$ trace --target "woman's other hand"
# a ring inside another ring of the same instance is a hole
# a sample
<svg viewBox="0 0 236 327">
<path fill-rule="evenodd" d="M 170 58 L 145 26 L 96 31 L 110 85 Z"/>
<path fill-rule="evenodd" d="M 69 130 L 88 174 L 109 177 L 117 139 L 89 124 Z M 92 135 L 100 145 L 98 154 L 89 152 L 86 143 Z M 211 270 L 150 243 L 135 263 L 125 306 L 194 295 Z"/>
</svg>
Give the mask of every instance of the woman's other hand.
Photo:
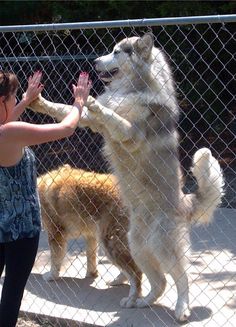
<svg viewBox="0 0 236 327">
<path fill-rule="evenodd" d="M 23 95 L 22 99 L 25 103 L 26 106 L 30 104 L 31 102 L 35 100 L 42 91 L 44 86 L 41 83 L 42 73 L 39 71 L 35 72 L 32 77 L 31 75 L 28 80 L 28 87 L 26 91 Z"/>
<path fill-rule="evenodd" d="M 72 84 L 73 89 L 74 99 L 75 97 L 74 106 L 78 107 L 81 116 L 83 106 L 86 102 L 89 95 L 92 84 L 91 80 L 89 80 L 89 74 L 84 72 L 82 72 L 79 77 L 77 84 L 77 85 Z"/>
</svg>

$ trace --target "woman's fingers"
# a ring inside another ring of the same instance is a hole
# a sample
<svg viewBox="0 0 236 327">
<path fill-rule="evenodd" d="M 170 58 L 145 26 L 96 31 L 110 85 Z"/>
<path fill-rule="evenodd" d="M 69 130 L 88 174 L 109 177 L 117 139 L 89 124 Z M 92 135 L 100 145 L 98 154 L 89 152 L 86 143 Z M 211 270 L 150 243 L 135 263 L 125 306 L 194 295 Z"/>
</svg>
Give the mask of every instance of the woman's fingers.
<svg viewBox="0 0 236 327">
<path fill-rule="evenodd" d="M 42 77 L 42 72 L 38 71 L 34 73 L 33 76 L 30 76 L 29 81 L 29 85 L 34 86 L 32 87 L 37 86 L 41 83 L 40 82 Z"/>
<path fill-rule="evenodd" d="M 41 83 L 42 73 L 43 72 L 38 71 L 37 72 L 33 72 L 35 73 L 29 77 L 28 82 L 28 87 L 25 93 L 25 98 L 26 98 L 32 101 L 33 100 L 41 93 L 44 87 L 45 86 Z"/>
<path fill-rule="evenodd" d="M 84 72 L 80 73 L 77 83 L 77 85 L 72 84 L 74 94 L 80 92 L 86 93 L 86 91 L 89 91 L 91 87 L 92 83 L 90 79 L 89 81 L 89 74 Z"/>
<path fill-rule="evenodd" d="M 81 72 L 83 73 L 80 73 L 79 78 L 77 84 L 77 86 L 82 86 L 80 85 L 87 86 L 89 77 L 89 74 L 85 72 Z"/>
<path fill-rule="evenodd" d="M 35 77 L 34 75 L 34 80 L 35 84 L 39 84 L 41 80 L 42 76 L 42 73 L 40 72 L 36 72 Z"/>
</svg>

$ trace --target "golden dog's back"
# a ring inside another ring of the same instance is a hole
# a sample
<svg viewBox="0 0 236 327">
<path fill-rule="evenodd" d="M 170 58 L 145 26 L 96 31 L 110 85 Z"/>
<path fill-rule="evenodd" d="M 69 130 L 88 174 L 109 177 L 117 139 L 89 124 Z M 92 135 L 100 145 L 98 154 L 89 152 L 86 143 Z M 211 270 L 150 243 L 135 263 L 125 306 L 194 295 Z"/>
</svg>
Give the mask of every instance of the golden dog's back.
<svg viewBox="0 0 236 327">
<path fill-rule="evenodd" d="M 59 227 L 71 234 L 68 238 L 78 237 L 77 233 L 91 233 L 95 232 L 96 227 L 95 222 L 101 218 L 101 216 L 119 202 L 119 194 L 116 185 L 116 181 L 114 177 L 106 174 L 101 174 L 93 172 L 88 172 L 80 169 L 72 168 L 67 164 L 59 169 L 47 173 L 38 178 L 38 187 L 42 210 L 42 216 L 43 224 L 47 231 L 54 229 Z"/>
</svg>

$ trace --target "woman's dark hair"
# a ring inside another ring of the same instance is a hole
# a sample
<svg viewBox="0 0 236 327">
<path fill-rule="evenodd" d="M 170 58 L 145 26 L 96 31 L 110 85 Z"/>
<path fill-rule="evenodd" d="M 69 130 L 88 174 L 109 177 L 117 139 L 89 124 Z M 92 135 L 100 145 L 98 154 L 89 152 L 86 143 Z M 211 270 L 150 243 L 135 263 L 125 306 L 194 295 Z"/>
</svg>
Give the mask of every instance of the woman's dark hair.
<svg viewBox="0 0 236 327">
<path fill-rule="evenodd" d="M 0 71 L 0 96 L 5 96 L 6 98 L 6 99 L 16 91 L 19 86 L 19 82 L 15 74 L 10 72 L 6 72 Z"/>
</svg>

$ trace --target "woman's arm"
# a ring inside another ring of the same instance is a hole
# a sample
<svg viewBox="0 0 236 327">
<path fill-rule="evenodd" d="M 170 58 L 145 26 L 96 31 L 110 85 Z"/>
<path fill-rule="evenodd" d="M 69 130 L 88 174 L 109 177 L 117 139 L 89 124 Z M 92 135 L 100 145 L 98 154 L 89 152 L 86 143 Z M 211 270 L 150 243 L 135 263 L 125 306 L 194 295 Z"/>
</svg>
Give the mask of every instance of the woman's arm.
<svg viewBox="0 0 236 327">
<path fill-rule="evenodd" d="M 20 146 L 33 145 L 40 144 L 52 141 L 66 137 L 71 136 L 76 128 L 82 112 L 82 108 L 89 94 L 91 86 L 91 81 L 88 80 L 88 74 L 82 73 L 79 78 L 77 85 L 73 85 L 73 91 L 75 99 L 74 104 L 71 110 L 67 115 L 60 123 L 40 125 L 14 121 L 1 126 L 1 137 L 5 142 L 17 144 Z"/>
</svg>

